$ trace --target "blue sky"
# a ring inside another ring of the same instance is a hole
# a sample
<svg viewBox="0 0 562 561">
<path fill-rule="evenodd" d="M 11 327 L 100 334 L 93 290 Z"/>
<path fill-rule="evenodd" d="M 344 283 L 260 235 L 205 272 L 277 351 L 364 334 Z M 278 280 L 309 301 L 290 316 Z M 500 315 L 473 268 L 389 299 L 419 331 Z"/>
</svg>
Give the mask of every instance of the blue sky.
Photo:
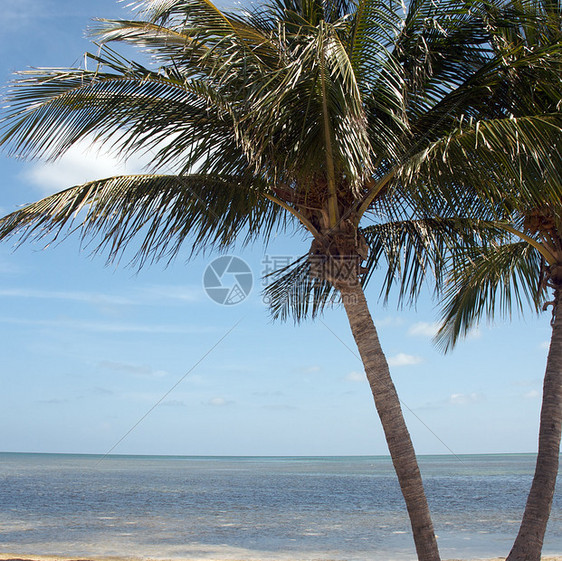
<svg viewBox="0 0 562 561">
<path fill-rule="evenodd" d="M 281 259 L 304 254 L 308 242 L 297 237 L 280 237 L 266 249 L 259 245 L 230 252 L 246 260 L 255 277 L 251 295 L 239 305 L 221 306 L 210 300 L 202 286 L 203 272 L 217 255 L 202 256 L 186 263 L 187 252 L 167 268 L 160 263 L 137 272 L 124 264 L 107 266 L 102 255 L 94 258 L 74 237 L 46 249 L 40 244 L 22 246 L 15 251 L 11 241 L 0 246 L 0 451 L 214 455 L 294 455 L 387 454 L 382 432 L 343 310 L 327 311 L 321 320 L 299 326 L 271 323 L 260 293 L 265 256 Z M 549 314 L 482 326 L 450 355 L 443 356 L 431 344 L 437 313 L 428 293 L 421 298 L 416 310 L 397 311 L 393 300 L 385 308 L 379 300 L 376 275 L 366 293 L 419 454 L 535 452 L 541 385 L 550 333 Z M 5 85 L 13 71 L 32 66 L 69 66 L 81 63 L 83 52 L 93 48 L 83 36 L 91 17 L 127 17 L 124 5 L 108 0 L 4 0 L 0 24 L 0 81 Z M 142 161 L 120 162 L 108 152 L 97 152 L 82 144 L 57 163 L 23 162 L 0 155 L 0 212 L 4 214 L 49 193 L 94 178 L 142 170 Z"/>
</svg>

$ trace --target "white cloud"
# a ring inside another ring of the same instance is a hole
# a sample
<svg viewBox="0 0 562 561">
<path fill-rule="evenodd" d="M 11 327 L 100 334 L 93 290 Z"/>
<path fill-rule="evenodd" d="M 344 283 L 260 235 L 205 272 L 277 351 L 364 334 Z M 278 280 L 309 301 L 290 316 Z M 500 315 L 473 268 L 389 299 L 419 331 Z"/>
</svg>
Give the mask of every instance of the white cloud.
<svg viewBox="0 0 562 561">
<path fill-rule="evenodd" d="M 185 407 L 186 405 L 185 401 L 179 400 L 167 400 L 161 403 L 160 402 L 160 406 L 173 407 Z"/>
<path fill-rule="evenodd" d="M 474 403 L 481 402 L 484 398 L 483 394 L 474 392 L 468 394 L 458 393 L 451 394 L 449 399 L 449 403 L 455 405 L 464 405 Z"/>
<path fill-rule="evenodd" d="M 436 322 L 432 323 L 422 322 L 418 322 L 409 327 L 408 334 L 413 336 L 434 337 L 437 333 L 439 329 L 440 324 Z"/>
<path fill-rule="evenodd" d="M 112 361 L 103 361 L 98 364 L 102 369 L 130 374 L 143 378 L 160 378 L 168 375 L 164 370 L 154 370 L 151 366 L 128 363 Z"/>
<path fill-rule="evenodd" d="M 63 291 L 56 291 L 40 290 L 24 288 L 9 288 L 7 289 L 0 289 L 0 297 L 34 298 L 39 299 L 47 299 L 86 302 L 96 304 L 105 304 L 118 305 L 131 304 L 134 302 L 130 299 L 117 296 L 99 293 Z"/>
<path fill-rule="evenodd" d="M 399 353 L 396 355 L 388 358 L 388 362 L 389 366 L 394 367 L 406 366 L 419 364 L 419 363 L 423 362 L 423 358 L 418 356 L 405 354 L 406 353 Z"/>
<path fill-rule="evenodd" d="M 469 331 L 466 337 L 468 339 L 472 339 L 472 340 L 476 339 L 480 339 L 482 336 L 482 332 L 480 328 L 476 327 Z"/>
<path fill-rule="evenodd" d="M 543 349 L 549 350 L 550 346 L 550 341 L 542 341 L 544 342 L 540 343 L 540 348 Z"/>
<path fill-rule="evenodd" d="M 345 376 L 345 380 L 353 382 L 362 382 L 366 381 L 366 377 L 365 373 L 361 372 L 354 371 L 350 372 Z"/>
<path fill-rule="evenodd" d="M 528 379 L 512 380 L 511 384 L 518 387 L 529 387 L 533 388 L 540 387 L 542 383 L 542 379 L 539 377 L 536 378 Z"/>
<path fill-rule="evenodd" d="M 274 390 L 276 391 L 264 391 L 252 392 L 252 395 L 258 397 L 284 397 L 285 395 L 284 393 L 278 390 Z"/>
<path fill-rule="evenodd" d="M 11 262 L 0 260 L 0 274 L 14 274 L 21 273 L 21 268 L 15 264 Z"/>
<path fill-rule="evenodd" d="M 398 326 L 403 325 L 404 321 L 402 317 L 396 316 L 387 316 L 383 318 L 375 318 L 374 321 L 376 327 L 391 326 Z"/>
<path fill-rule="evenodd" d="M 132 158 L 124 161 L 104 148 L 98 143 L 83 140 L 72 147 L 58 161 L 47 163 L 43 162 L 35 164 L 23 172 L 23 177 L 38 188 L 44 196 L 60 191 L 66 188 L 93 180 L 117 175 L 141 173 L 144 167 L 143 161 L 139 158 Z"/>
<path fill-rule="evenodd" d="M 224 399 L 226 398 L 220 397 L 215 397 L 210 399 L 207 403 L 207 405 L 218 407 L 226 406 L 231 404 L 234 402 Z"/>
<path fill-rule="evenodd" d="M 320 366 L 316 365 L 312 365 L 303 369 L 303 372 L 308 374 L 320 372 L 321 369 Z"/>
<path fill-rule="evenodd" d="M 195 302 L 203 299 L 203 292 L 200 287 L 173 285 L 154 285 L 146 287 L 140 287 L 131 294 L 125 297 L 117 295 L 93 292 L 40 290 L 29 288 L 8 288 L 0 289 L 0 297 L 28 298 L 62 300 L 90 303 L 97 305 L 144 305 L 161 304 L 164 299 L 175 302 Z M 0 262 L 0 272 L 2 272 L 2 262 Z"/>
<path fill-rule="evenodd" d="M 453 393 L 448 398 L 440 399 L 436 401 L 429 401 L 420 406 L 415 408 L 415 410 L 423 411 L 426 410 L 441 410 L 452 405 L 455 406 L 465 406 L 481 402 L 486 401 L 486 397 L 484 394 L 477 392 L 473 392 L 469 393 Z"/>
<path fill-rule="evenodd" d="M 97 396 L 107 396 L 114 395 L 114 392 L 111 390 L 103 387 L 97 386 L 90 390 L 90 393 Z"/>
<path fill-rule="evenodd" d="M 141 302 L 147 302 L 147 298 L 154 301 L 169 300 L 187 302 L 193 302 L 203 300 L 203 291 L 200 286 L 165 285 L 152 285 L 141 289 L 142 295 Z"/>
<path fill-rule="evenodd" d="M 70 400 L 63 398 L 53 398 L 49 399 L 37 400 L 36 403 L 41 404 L 53 405 L 57 405 L 65 403 L 66 403 Z"/>
<path fill-rule="evenodd" d="M 150 325 L 109 322 L 100 322 L 75 320 L 64 318 L 53 320 L 33 320 L 9 317 L 0 317 L 0 323 L 5 323 L 15 325 L 26 325 L 39 328 L 67 329 L 108 333 L 134 333 L 157 334 L 186 334 L 210 332 L 215 332 L 216 328 L 203 327 L 196 325 L 174 325 L 158 324 Z"/>
<path fill-rule="evenodd" d="M 270 405 L 265 405 L 261 407 L 264 409 L 274 411 L 294 411 L 299 409 L 295 406 L 293 405 L 283 404 L 274 404 Z"/>
<path fill-rule="evenodd" d="M 523 397 L 527 399 L 536 399 L 540 398 L 542 394 L 541 391 L 537 390 L 530 390 L 530 391 L 523 394 Z"/>
</svg>

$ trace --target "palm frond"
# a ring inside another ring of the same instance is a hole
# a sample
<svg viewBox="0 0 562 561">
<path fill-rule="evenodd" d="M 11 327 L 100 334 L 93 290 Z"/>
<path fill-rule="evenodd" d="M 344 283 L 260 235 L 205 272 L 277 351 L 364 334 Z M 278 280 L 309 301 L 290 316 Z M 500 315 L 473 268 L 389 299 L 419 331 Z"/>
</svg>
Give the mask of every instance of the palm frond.
<svg viewBox="0 0 562 561">
<path fill-rule="evenodd" d="M 433 287 L 436 293 L 441 290 L 445 273 L 459 258 L 462 262 L 468 248 L 487 243 L 492 239 L 506 239 L 505 231 L 493 224 L 472 219 L 450 218 L 427 218 L 415 220 L 390 221 L 360 229 L 360 234 L 365 240 L 369 249 L 368 256 L 363 266 L 362 284 L 366 288 L 378 268 L 386 272 L 381 284 L 381 296 L 387 301 L 392 290 L 397 286 L 399 301 L 408 305 L 413 304 L 423 287 Z M 314 275 L 314 257 L 305 255 L 289 265 L 268 275 L 271 281 L 264 290 L 264 298 L 268 305 L 273 319 L 285 320 L 291 316 L 298 323 L 316 317 L 328 306 L 339 304 L 337 293 L 328 282 L 317 279 Z"/>
<path fill-rule="evenodd" d="M 148 50 L 157 61 L 168 66 L 177 65 L 184 58 L 195 56 L 200 59 L 209 54 L 209 49 L 204 43 L 182 29 L 174 29 L 151 22 L 132 20 L 115 20 L 97 19 L 88 32 L 99 44 L 106 44 L 112 42 L 121 42 L 128 43 L 140 48 Z"/>
<path fill-rule="evenodd" d="M 265 280 L 270 281 L 263 290 L 264 300 L 268 306 L 272 319 L 284 321 L 291 317 L 296 324 L 308 319 L 313 319 L 322 313 L 325 308 L 332 305 L 338 301 L 338 294 L 329 282 L 317 279 L 311 272 L 311 264 L 310 257 L 307 253 L 289 265 L 267 275 Z"/>
<path fill-rule="evenodd" d="M 522 312 L 527 302 L 538 314 L 546 298 L 546 290 L 541 278 L 543 264 L 539 253 L 532 246 L 523 242 L 477 248 L 466 253 L 463 262 L 458 261 L 451 269 L 444 294 L 443 315 L 443 323 L 435 339 L 437 344 L 445 351 L 452 349 L 459 339 L 464 336 L 485 316 L 491 319 L 497 315 L 510 317 L 514 308 Z"/>
<path fill-rule="evenodd" d="M 137 8 L 140 9 L 140 14 L 143 19 L 162 25 L 167 25 L 186 26 L 190 21 L 194 24 L 201 23 L 208 27 L 213 34 L 220 34 L 230 35 L 234 30 L 234 26 L 228 15 L 219 9 L 209 0 L 141 0 L 137 2 Z"/>
<path fill-rule="evenodd" d="M 437 197 L 463 212 L 482 211 L 486 208 L 492 213 L 489 218 L 500 218 L 518 206 L 521 210 L 532 209 L 560 198 L 562 194 L 562 113 L 532 115 L 519 118 L 461 122 L 454 131 L 412 156 L 403 165 L 399 174 L 402 185 L 408 190 L 407 185 L 411 185 L 410 195 L 416 199 L 416 204 L 427 205 L 432 200 L 430 192 L 437 193 Z M 475 206 L 471 210 L 470 203 L 471 199 Z M 427 188 L 418 188 L 425 183 Z"/>
<path fill-rule="evenodd" d="M 366 227 L 360 230 L 369 248 L 369 254 L 364 266 L 365 272 L 363 284 L 367 285 L 377 267 L 381 267 L 385 272 L 384 280 L 381 281 L 381 296 L 387 301 L 393 289 L 398 288 L 398 302 L 410 305 L 415 302 L 422 288 L 432 286 L 436 295 L 441 290 L 445 271 L 468 248 L 484 243 L 493 238 L 504 238 L 506 233 L 492 224 L 468 218 L 456 218 L 435 217 L 396 221 L 389 221 L 376 225 Z"/>
<path fill-rule="evenodd" d="M 359 0 L 346 28 L 346 42 L 356 78 L 361 89 L 366 94 L 371 91 L 394 46 L 397 37 L 400 33 L 402 25 L 402 19 L 398 12 L 398 4 L 373 2 L 369 0 Z"/>
<path fill-rule="evenodd" d="M 362 0 L 275 0 L 240 11 L 222 11 L 209 0 L 138 0 L 140 20 L 99 21 L 92 32 L 104 44 L 99 55 L 87 55 L 94 69 L 41 69 L 22 74 L 11 89 L 1 128 L 1 143 L 20 156 L 57 158 L 82 138 L 101 140 L 117 148 L 122 155 L 149 152 L 151 171 L 170 170 L 177 175 L 148 175 L 103 179 L 69 189 L 9 215 L 0 222 L 0 236 L 39 239 L 76 229 L 115 259 L 133 237 L 142 240 L 133 260 L 139 263 L 176 255 L 187 239 L 195 250 L 228 247 L 238 235 L 243 243 L 285 227 L 288 211 L 318 235 L 329 199 L 328 223 L 334 227 L 335 215 L 343 216 L 355 227 L 366 209 L 388 221 L 359 231 L 371 248 L 363 281 L 367 284 L 378 264 L 387 267 L 380 294 L 387 298 L 392 285 L 398 285 L 399 301 L 411 303 L 429 278 L 440 289 L 447 261 L 452 264 L 470 245 L 488 247 L 491 237 L 498 243 L 507 238 L 482 221 L 500 218 L 519 219 L 543 204 L 555 205 L 554 216 L 562 222 L 562 153 L 560 16 L 548 2 L 477 0 L 413 0 L 409 3 Z M 329 284 L 315 280 L 308 256 L 273 274 L 267 293 L 274 318 L 315 316 L 337 297 Z M 149 67 L 124 59 L 106 45 L 116 41 L 143 48 L 154 57 Z"/>
<path fill-rule="evenodd" d="M 184 243 L 188 240 L 191 253 L 212 248 L 223 250 L 233 245 L 237 239 L 246 244 L 259 236 L 267 239 L 274 228 L 284 228 L 287 220 L 284 211 L 264 198 L 255 184 L 244 184 L 236 177 L 197 175 L 187 176 L 133 175 L 114 177 L 90 182 L 67 189 L 27 206 L 0 219 L 0 241 L 14 236 L 21 242 L 29 240 L 46 240 L 50 243 L 60 235 L 77 231 L 82 238 L 96 244 L 95 251 L 105 250 L 110 261 L 120 257 L 133 238 L 138 240 L 138 248 L 130 263 L 140 266 L 161 259 L 170 260 L 176 256 Z"/>
<path fill-rule="evenodd" d="M 2 122 L 3 134 L 0 144 L 10 143 L 11 152 L 24 157 L 58 157 L 77 141 L 93 134 L 100 138 L 116 138 L 125 141 L 128 150 L 135 149 L 147 150 L 162 142 L 173 133 L 177 135 L 192 127 L 201 126 L 208 117 L 205 102 L 182 84 L 138 66 L 131 67 L 121 60 L 118 66 L 115 61 L 90 55 L 90 59 L 115 71 L 106 72 L 77 69 L 41 69 L 23 72 L 8 93 L 8 107 Z"/>
<path fill-rule="evenodd" d="M 229 56 L 238 50 L 244 52 L 246 65 L 253 64 L 263 69 L 274 67 L 278 61 L 278 53 L 267 30 L 252 24 L 239 15 L 220 10 L 211 3 L 204 0 L 191 0 L 187 2 L 169 2 L 164 10 L 150 2 L 144 14 L 149 21 L 121 20 L 98 20 L 91 30 L 92 36 L 103 43 L 114 42 L 126 42 L 146 50 L 153 55 L 159 64 L 180 68 L 184 76 L 195 71 L 200 74 L 217 73 L 221 66 L 221 59 L 229 60 L 230 72 L 236 65 L 236 58 Z M 242 71 L 244 67 L 238 67 L 238 71 Z"/>
<path fill-rule="evenodd" d="M 437 103 L 416 115 L 410 115 L 413 130 L 427 142 L 432 142 L 444 134 L 448 134 L 461 116 L 477 119 L 488 118 L 505 118 L 552 112 L 560 101 L 560 91 L 562 87 L 562 79 L 559 72 L 562 61 L 562 43 L 556 43 L 543 49 L 530 51 L 522 48 L 516 48 L 510 52 L 510 60 L 500 56 L 487 61 L 474 71 L 458 86 L 445 93 Z M 420 147 L 424 144 L 423 140 L 417 140 Z M 540 92 L 547 94 L 541 96 Z"/>
<path fill-rule="evenodd" d="M 79 141 L 85 138 L 105 141 L 122 154 L 128 156 L 135 152 L 150 154 L 150 164 L 153 171 L 164 166 L 181 173 L 190 173 L 195 165 L 206 173 L 247 173 L 248 161 L 237 140 L 227 103 L 216 89 L 204 83 L 184 81 L 180 76 L 165 76 L 111 55 L 112 51 L 106 48 L 103 56 L 89 55 L 90 59 L 102 67 L 94 71 L 79 69 L 41 69 L 21 73 L 21 77 L 12 86 L 7 99 L 9 105 L 0 124 L 3 135 L 0 139 L 0 144 L 9 145 L 11 154 L 29 158 L 47 157 L 54 160 Z"/>
<path fill-rule="evenodd" d="M 475 13 L 477 8 L 466 3 L 453 0 L 446 0 L 438 3 L 427 0 L 414 0 L 408 4 L 401 33 L 396 42 L 395 55 L 404 69 L 412 101 L 412 110 L 416 112 L 429 107 L 451 90 L 460 84 L 486 60 L 488 36 Z"/>
</svg>

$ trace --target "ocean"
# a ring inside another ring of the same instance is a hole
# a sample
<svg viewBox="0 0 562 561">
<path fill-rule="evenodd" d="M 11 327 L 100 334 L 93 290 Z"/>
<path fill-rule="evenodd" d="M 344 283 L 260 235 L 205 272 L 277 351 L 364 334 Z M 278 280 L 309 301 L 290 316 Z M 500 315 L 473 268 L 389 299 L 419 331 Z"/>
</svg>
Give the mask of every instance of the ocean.
<svg viewBox="0 0 562 561">
<path fill-rule="evenodd" d="M 8 553 L 74 556 L 129 556 L 215 560 L 300 560 L 401 561 L 416 559 L 404 505 L 389 457 L 212 457 L 114 456 L 1 453 L 0 458 L 0 552 Z M 507 555 L 517 531 L 534 469 L 534 455 L 503 455 L 423 456 L 419 458 L 443 558 L 481 558 Z M 545 541 L 544 554 L 562 554 L 562 490 L 559 484 Z"/>
</svg>

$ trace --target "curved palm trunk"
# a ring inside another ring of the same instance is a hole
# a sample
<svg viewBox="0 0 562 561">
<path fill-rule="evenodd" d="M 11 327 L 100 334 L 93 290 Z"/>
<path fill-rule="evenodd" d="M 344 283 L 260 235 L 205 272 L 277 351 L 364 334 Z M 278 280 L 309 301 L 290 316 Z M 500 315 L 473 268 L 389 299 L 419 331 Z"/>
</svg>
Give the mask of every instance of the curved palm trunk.
<svg viewBox="0 0 562 561">
<path fill-rule="evenodd" d="M 352 332 L 361 356 L 395 469 L 406 504 L 409 515 L 419 561 L 436 561 L 440 559 L 437 543 L 417 461 L 409 433 L 404 420 L 398 396 L 390 375 L 388 364 L 381 348 L 376 329 L 370 314 L 362 287 L 356 279 L 337 286 L 341 294 Z"/>
<path fill-rule="evenodd" d="M 557 289 L 555 299 L 555 316 L 543 387 L 543 399 L 540 420 L 538 453 L 535 472 L 519 532 L 509 555 L 506 561 L 540 561 L 544 537 L 550 513 L 558 471 L 562 422 L 562 294 Z"/>
</svg>

